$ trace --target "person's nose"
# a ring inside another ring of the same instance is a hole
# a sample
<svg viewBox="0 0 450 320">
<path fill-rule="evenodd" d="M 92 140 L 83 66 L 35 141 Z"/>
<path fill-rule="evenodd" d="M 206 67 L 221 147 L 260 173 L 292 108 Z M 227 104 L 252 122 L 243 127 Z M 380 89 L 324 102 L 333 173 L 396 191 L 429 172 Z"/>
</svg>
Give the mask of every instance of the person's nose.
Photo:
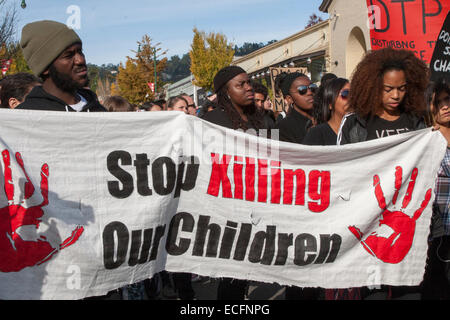
<svg viewBox="0 0 450 320">
<path fill-rule="evenodd" d="M 399 91 L 398 89 L 394 89 L 393 88 L 391 97 L 396 100 L 399 99 L 400 96 Z"/>
<path fill-rule="evenodd" d="M 75 64 L 80 65 L 85 65 L 86 63 L 86 62 L 84 54 L 79 52 L 75 54 Z"/>
<path fill-rule="evenodd" d="M 445 109 L 443 108 L 447 109 L 450 109 L 450 98 L 445 99 L 442 103 L 442 107 L 440 108 Z"/>
</svg>

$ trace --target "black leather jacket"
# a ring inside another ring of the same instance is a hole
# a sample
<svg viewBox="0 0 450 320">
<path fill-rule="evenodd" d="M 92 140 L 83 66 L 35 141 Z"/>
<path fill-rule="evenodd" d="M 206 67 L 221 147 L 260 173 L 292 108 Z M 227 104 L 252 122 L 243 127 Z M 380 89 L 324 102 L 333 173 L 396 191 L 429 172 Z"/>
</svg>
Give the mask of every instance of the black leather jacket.
<svg viewBox="0 0 450 320">
<path fill-rule="evenodd" d="M 355 113 L 351 113 L 346 115 L 342 120 L 339 132 L 338 133 L 337 144 L 340 145 L 348 144 L 352 143 L 363 142 L 367 140 L 367 120 L 362 118 Z M 427 127 L 425 121 L 423 117 L 419 117 L 412 114 L 406 113 L 407 116 L 412 125 L 413 130 L 423 129 Z"/>
</svg>

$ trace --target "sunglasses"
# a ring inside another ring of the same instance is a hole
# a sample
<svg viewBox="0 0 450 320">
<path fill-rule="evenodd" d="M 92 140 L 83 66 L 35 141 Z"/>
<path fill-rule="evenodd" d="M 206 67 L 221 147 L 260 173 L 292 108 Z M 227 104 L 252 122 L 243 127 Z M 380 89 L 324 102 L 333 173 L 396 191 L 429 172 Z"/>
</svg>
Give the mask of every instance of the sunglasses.
<svg viewBox="0 0 450 320">
<path fill-rule="evenodd" d="M 344 89 L 346 90 L 342 90 L 340 93 L 341 98 L 345 100 L 348 99 L 350 92 L 348 89 Z"/>
<path fill-rule="evenodd" d="M 302 85 L 298 87 L 297 86 L 297 90 L 300 95 L 304 95 L 306 94 L 308 89 L 313 93 L 315 93 L 318 88 L 316 84 L 310 84 L 309 86 L 303 85 Z"/>
</svg>

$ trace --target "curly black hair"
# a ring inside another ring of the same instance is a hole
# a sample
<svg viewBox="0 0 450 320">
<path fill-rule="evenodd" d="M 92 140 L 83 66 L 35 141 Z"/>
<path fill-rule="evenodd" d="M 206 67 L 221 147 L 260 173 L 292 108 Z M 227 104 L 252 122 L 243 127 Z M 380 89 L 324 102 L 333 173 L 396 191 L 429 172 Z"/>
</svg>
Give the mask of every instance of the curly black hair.
<svg viewBox="0 0 450 320">
<path fill-rule="evenodd" d="M 366 117 L 375 115 L 382 109 L 383 79 L 385 72 L 393 70 L 403 70 L 407 82 L 406 89 L 406 93 L 402 102 L 399 107 L 402 112 L 406 112 L 414 114 L 418 116 L 424 116 L 426 111 L 425 91 L 427 87 L 429 79 L 429 70 L 425 63 L 415 56 L 414 52 L 407 50 L 401 50 L 390 48 L 385 48 L 368 52 L 357 66 L 351 79 L 350 108 L 352 110 L 362 117 Z"/>
</svg>

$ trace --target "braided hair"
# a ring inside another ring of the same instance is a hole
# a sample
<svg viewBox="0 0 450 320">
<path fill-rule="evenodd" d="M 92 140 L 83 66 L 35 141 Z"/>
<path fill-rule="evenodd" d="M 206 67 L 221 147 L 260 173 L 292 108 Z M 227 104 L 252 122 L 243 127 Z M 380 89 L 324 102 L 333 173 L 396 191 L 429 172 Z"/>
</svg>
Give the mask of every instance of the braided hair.
<svg viewBox="0 0 450 320">
<path fill-rule="evenodd" d="M 247 117 L 248 123 L 243 120 L 239 113 L 233 105 L 231 100 L 227 92 L 228 86 L 224 85 L 217 93 L 217 97 L 218 105 L 221 106 L 228 115 L 232 121 L 233 129 L 240 129 L 247 130 L 251 127 L 257 130 L 260 129 L 265 128 L 262 113 L 258 112 L 257 107 L 253 104 L 247 107 L 243 108 L 243 112 Z"/>
</svg>

